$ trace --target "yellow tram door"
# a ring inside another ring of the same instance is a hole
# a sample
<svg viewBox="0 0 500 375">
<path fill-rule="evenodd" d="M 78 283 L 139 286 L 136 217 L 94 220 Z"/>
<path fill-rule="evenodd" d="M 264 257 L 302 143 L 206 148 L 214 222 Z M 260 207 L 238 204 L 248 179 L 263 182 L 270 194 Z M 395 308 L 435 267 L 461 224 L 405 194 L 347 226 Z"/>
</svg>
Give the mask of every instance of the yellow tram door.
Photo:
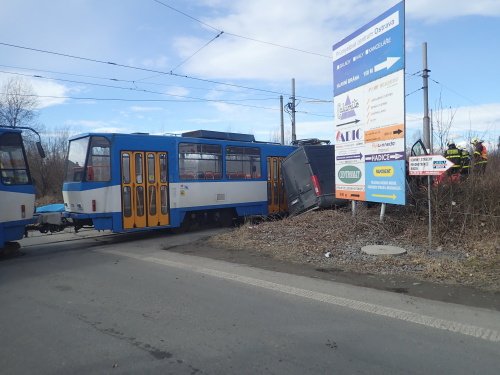
<svg viewBox="0 0 500 375">
<path fill-rule="evenodd" d="M 281 173 L 281 164 L 284 157 L 267 157 L 267 172 L 268 170 L 267 179 L 268 203 L 268 213 L 272 214 L 284 212 L 287 210 L 287 205 L 286 201 L 284 184 Z"/>
<path fill-rule="evenodd" d="M 168 161 L 166 152 L 151 152 L 121 151 L 121 167 L 122 181 L 121 185 L 122 201 L 122 210 L 123 228 L 126 229 L 150 227 L 169 224 L 168 179 Z"/>
<path fill-rule="evenodd" d="M 166 152 L 146 152 L 147 190 L 147 227 L 167 225 L 169 224 L 169 205 L 168 182 L 168 158 Z"/>
</svg>

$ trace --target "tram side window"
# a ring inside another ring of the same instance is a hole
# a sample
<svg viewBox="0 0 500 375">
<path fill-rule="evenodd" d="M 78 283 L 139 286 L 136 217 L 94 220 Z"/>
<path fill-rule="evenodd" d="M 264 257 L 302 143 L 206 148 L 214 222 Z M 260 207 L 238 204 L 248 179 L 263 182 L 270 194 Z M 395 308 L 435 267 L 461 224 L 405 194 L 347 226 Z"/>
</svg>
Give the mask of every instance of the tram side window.
<svg viewBox="0 0 500 375">
<path fill-rule="evenodd" d="M 87 164 L 86 173 L 86 181 L 109 181 L 111 176 L 110 169 L 110 144 L 108 139 L 101 137 L 93 136 L 91 140 L 89 156 Z"/>
<path fill-rule="evenodd" d="M 179 176 L 181 180 L 217 180 L 222 178 L 222 147 L 219 145 L 190 143 L 181 143 L 179 146 Z"/>
<path fill-rule="evenodd" d="M 20 134 L 16 133 L 8 133 L 0 136 L 0 162 L 1 180 L 4 185 L 21 185 L 30 183 L 27 165 L 24 152 L 23 153 L 22 139 Z"/>
<path fill-rule="evenodd" d="M 261 160 L 260 149 L 255 147 L 246 147 L 228 146 L 226 149 L 226 177 L 229 179 L 259 179 L 261 176 Z"/>
</svg>

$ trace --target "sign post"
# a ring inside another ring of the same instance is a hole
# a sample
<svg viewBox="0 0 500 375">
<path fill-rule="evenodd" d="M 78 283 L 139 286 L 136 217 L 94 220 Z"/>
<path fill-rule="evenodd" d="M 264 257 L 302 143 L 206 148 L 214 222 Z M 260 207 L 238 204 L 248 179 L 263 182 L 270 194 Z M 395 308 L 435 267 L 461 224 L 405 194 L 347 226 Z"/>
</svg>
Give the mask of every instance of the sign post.
<svg viewBox="0 0 500 375">
<path fill-rule="evenodd" d="M 431 200 L 430 190 L 431 192 L 430 176 L 435 175 L 441 175 L 454 165 L 451 161 L 440 155 L 424 155 L 420 156 L 409 157 L 409 175 L 428 175 L 428 202 L 429 214 L 428 237 L 429 251 L 432 250 L 432 223 Z"/>
<path fill-rule="evenodd" d="M 334 106 L 336 194 L 337 198 L 404 205 L 406 199 L 405 168 L 405 140 L 404 63 L 404 2 L 401 2 L 333 46 Z"/>
</svg>

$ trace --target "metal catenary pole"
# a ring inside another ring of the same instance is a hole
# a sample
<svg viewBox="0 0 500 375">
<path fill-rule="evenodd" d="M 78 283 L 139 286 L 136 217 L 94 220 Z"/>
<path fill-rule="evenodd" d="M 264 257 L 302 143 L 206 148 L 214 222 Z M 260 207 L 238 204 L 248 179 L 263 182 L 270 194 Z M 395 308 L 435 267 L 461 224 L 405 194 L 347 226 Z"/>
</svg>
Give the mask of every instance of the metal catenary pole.
<svg viewBox="0 0 500 375">
<path fill-rule="evenodd" d="M 292 78 L 292 124 L 292 141 L 296 141 L 296 122 L 295 118 L 296 108 L 295 87 L 295 80 L 296 79 Z"/>
<path fill-rule="evenodd" d="M 430 123 L 428 103 L 428 79 L 430 70 L 428 69 L 427 60 L 427 44 L 425 41 L 422 46 L 423 68 L 422 72 L 423 84 L 424 113 L 423 122 L 423 131 L 424 145 L 429 152 L 431 151 L 431 140 Z M 431 193 L 431 178 L 429 175 L 427 178 L 428 202 L 428 241 L 429 251 L 432 250 L 432 216 Z"/>
<path fill-rule="evenodd" d="M 280 120 L 281 138 L 281 144 L 284 145 L 284 112 L 283 97 L 284 96 L 280 95 Z"/>
</svg>

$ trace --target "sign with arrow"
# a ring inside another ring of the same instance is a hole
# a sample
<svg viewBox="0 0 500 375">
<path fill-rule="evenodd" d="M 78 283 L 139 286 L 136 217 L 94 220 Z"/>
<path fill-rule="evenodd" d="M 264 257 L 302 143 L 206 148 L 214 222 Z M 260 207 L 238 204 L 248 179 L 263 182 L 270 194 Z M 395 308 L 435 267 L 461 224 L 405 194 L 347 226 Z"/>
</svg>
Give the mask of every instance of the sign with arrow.
<svg viewBox="0 0 500 375">
<path fill-rule="evenodd" d="M 376 154 L 366 155 L 365 158 L 365 162 L 377 162 L 384 161 L 399 160 L 404 159 L 405 156 L 404 153 L 396 152 L 392 152 L 394 153 L 386 153 Z"/>
<path fill-rule="evenodd" d="M 399 59 L 400 61 L 400 57 L 387 57 L 386 60 L 379 64 L 375 65 L 374 70 L 374 72 L 377 72 L 384 69 L 388 69 L 392 67 Z"/>
<path fill-rule="evenodd" d="M 455 164 L 450 161 L 441 155 L 424 155 L 420 156 L 409 157 L 409 175 L 441 175 L 449 169 Z"/>
<path fill-rule="evenodd" d="M 357 153 L 359 154 L 344 155 L 340 155 L 336 157 L 336 160 L 348 160 L 357 159 L 361 160 L 363 156 L 361 153 Z"/>
<path fill-rule="evenodd" d="M 404 3 L 401 2 L 333 46 L 334 97 L 338 95 L 400 70 L 404 68 Z"/>
<path fill-rule="evenodd" d="M 352 34 L 333 45 L 334 105 L 336 192 L 336 197 L 354 200 L 365 200 L 384 203 L 405 204 L 405 176 L 406 172 L 405 147 L 404 65 L 405 61 L 404 50 L 404 2 L 400 2 Z"/>
</svg>

